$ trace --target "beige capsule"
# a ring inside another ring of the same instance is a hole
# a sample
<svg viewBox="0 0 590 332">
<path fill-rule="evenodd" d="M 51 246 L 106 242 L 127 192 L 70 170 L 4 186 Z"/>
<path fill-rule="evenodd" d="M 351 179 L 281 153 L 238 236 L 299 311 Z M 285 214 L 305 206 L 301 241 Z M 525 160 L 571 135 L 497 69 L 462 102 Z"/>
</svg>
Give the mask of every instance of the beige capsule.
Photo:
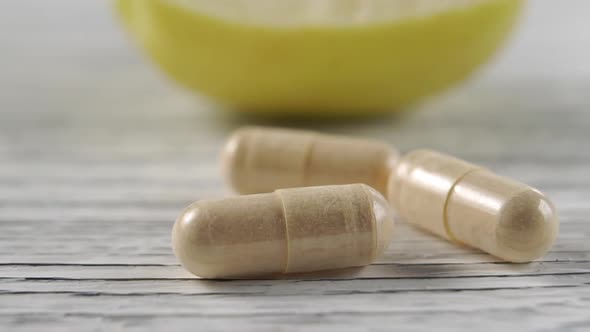
<svg viewBox="0 0 590 332">
<path fill-rule="evenodd" d="M 245 127 L 236 131 L 228 140 L 222 152 L 222 166 L 226 179 L 237 192 L 244 194 L 271 192 L 276 189 L 283 188 L 356 183 L 364 183 L 385 194 L 389 175 L 398 158 L 398 153 L 388 145 L 381 141 L 322 134 L 311 131 L 256 127 Z"/>
<path fill-rule="evenodd" d="M 408 153 L 401 159 L 389 182 L 389 200 L 405 220 L 444 238 L 478 248 L 505 260 L 513 262 L 528 262 L 541 256 L 550 248 L 558 233 L 558 220 L 553 205 L 542 193 L 531 187 L 508 178 L 499 176 L 485 169 L 449 156 L 426 150 L 419 150 Z"/>
<path fill-rule="evenodd" d="M 216 200 L 203 200 L 190 205 L 178 218 L 173 228 L 172 239 L 175 254 L 185 268 L 196 275 L 207 278 L 225 278 L 314 271 L 367 265 L 383 252 L 390 243 L 393 229 L 393 215 L 388 203 L 377 191 L 363 184 L 342 185 L 283 189 L 271 193 L 248 195 Z"/>
</svg>

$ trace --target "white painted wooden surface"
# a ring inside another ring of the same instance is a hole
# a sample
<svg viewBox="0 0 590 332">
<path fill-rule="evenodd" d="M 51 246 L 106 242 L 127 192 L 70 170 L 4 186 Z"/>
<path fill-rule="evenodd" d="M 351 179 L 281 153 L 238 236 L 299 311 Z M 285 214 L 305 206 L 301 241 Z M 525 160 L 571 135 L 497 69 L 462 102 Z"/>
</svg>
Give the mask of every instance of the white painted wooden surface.
<svg viewBox="0 0 590 332">
<path fill-rule="evenodd" d="M 435 330 L 586 331 L 590 329 L 590 79 L 590 3 L 586 1 L 532 1 L 513 40 L 494 62 L 464 85 L 401 116 L 358 122 L 295 124 L 324 131 L 378 137 L 407 150 L 424 146 L 452 153 L 537 186 L 554 199 L 561 216 L 561 233 L 552 251 L 536 263 L 518 265 L 506 264 L 475 250 L 457 247 L 399 223 L 393 245 L 377 263 L 366 268 L 286 277 L 282 280 L 219 281 L 196 280 L 180 268 L 170 249 L 170 229 L 178 211 L 193 200 L 230 195 L 217 171 L 217 151 L 227 133 L 240 125 L 257 121 L 229 115 L 173 86 L 131 46 L 111 14 L 108 2 L 71 0 L 37 1 L 5 1 L 0 12 L 0 331 L 164 330 L 179 331 L 225 330 L 276 331 Z"/>
</svg>

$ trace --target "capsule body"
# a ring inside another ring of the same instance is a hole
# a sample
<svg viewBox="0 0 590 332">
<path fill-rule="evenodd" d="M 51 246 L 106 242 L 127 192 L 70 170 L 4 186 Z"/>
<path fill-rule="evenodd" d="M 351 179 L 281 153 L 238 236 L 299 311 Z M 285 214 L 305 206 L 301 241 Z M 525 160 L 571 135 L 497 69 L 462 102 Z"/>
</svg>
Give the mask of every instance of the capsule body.
<svg viewBox="0 0 590 332">
<path fill-rule="evenodd" d="M 505 260 L 513 262 L 528 262 L 541 256 L 550 248 L 558 233 L 558 221 L 553 205 L 542 193 L 531 187 L 513 180 L 493 174 L 488 170 L 457 159 L 427 150 L 418 150 L 409 153 L 402 158 L 389 180 L 389 200 L 405 220 L 444 238 L 478 248 Z"/>
<path fill-rule="evenodd" d="M 398 153 L 385 143 L 373 140 L 321 134 L 310 131 L 254 127 L 245 127 L 235 132 L 226 143 L 222 155 L 222 166 L 225 176 L 236 191 L 243 194 L 271 192 L 276 189 L 281 188 L 357 183 L 364 183 L 385 194 L 388 178 L 393 166 L 398 158 Z"/>
<path fill-rule="evenodd" d="M 387 202 L 377 191 L 363 184 L 282 189 L 272 193 L 249 195 L 223 199 L 198 201 L 187 208 L 177 220 L 173 229 L 173 247 L 176 255 L 185 268 L 196 275 L 208 278 L 224 278 L 313 271 L 367 265 L 385 250 L 391 240 L 393 225 L 393 215 Z"/>
</svg>

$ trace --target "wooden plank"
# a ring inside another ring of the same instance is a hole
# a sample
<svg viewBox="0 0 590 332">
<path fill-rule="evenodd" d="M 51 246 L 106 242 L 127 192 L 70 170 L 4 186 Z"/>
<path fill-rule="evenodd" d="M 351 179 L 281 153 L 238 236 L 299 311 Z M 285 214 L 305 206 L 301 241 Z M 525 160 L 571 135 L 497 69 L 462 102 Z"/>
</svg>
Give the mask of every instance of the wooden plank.
<svg viewBox="0 0 590 332">
<path fill-rule="evenodd" d="M 185 331 L 204 330 L 222 331 L 231 328 L 249 331 L 275 331 L 278 325 L 287 330 L 327 330 L 352 331 L 362 327 L 366 329 L 388 329 L 392 328 L 413 331 L 423 330 L 425 326 L 438 326 L 440 330 L 512 330 L 527 331 L 550 330 L 584 331 L 588 324 L 587 308 L 589 304 L 590 295 L 588 287 L 566 287 L 475 291 L 433 292 L 425 290 L 416 292 L 334 295 L 330 296 L 297 295 L 293 296 L 242 296 L 218 295 L 200 296 L 182 295 L 104 296 L 93 294 L 82 295 L 58 294 L 40 294 L 0 295 L 0 323 L 10 329 L 43 329 L 49 331 L 58 330 L 68 327 L 75 330 L 83 330 L 99 326 L 105 329 L 171 329 Z M 516 315 L 521 319 L 509 319 Z"/>
<path fill-rule="evenodd" d="M 361 269 L 348 269 L 344 271 L 333 271 L 317 273 L 301 274 L 290 276 L 277 276 L 278 279 L 313 280 L 320 279 L 338 280 L 343 279 L 403 279 L 422 278 L 426 279 L 449 278 L 507 276 L 573 275 L 582 274 L 590 274 L 590 260 L 586 261 L 538 262 L 527 264 L 493 263 L 420 264 L 381 263 L 371 265 Z M 0 266 L 0 279 L 19 279 L 47 281 L 58 280 L 150 280 L 155 281 L 171 279 L 175 280 L 196 279 L 193 275 L 184 270 L 180 265 L 50 265 L 6 264 Z"/>
<path fill-rule="evenodd" d="M 569 274 L 529 275 L 472 277 L 452 278 L 425 278 L 355 279 L 317 279 L 310 282 L 296 278 L 292 280 L 244 280 L 230 281 L 190 280 L 174 280 L 166 279 L 155 282 L 151 280 L 34 280 L 0 279 L 0 291 L 5 294 L 54 293 L 117 295 L 172 294 L 195 295 L 254 295 L 258 296 L 327 295 L 387 293 L 425 291 L 449 291 L 561 287 L 583 286 L 590 283 L 590 272 L 576 272 Z"/>
<path fill-rule="evenodd" d="M 449 292 L 445 291 L 433 292 L 426 290 L 410 292 L 367 294 L 347 294 L 316 297 L 304 294 L 289 296 L 284 296 L 277 294 L 268 294 L 257 296 L 230 296 L 222 294 L 196 295 L 165 294 L 128 296 L 91 294 L 75 296 L 67 294 L 0 294 L 4 301 L 0 303 L 0 314 L 33 312 L 38 313 L 68 313 L 68 312 L 105 314 L 169 316 L 182 316 L 191 315 L 204 318 L 224 315 L 275 314 L 293 315 L 296 311 L 303 314 L 347 312 L 369 315 L 373 312 L 407 313 L 418 312 L 442 313 L 446 311 L 477 312 L 484 314 L 489 310 L 491 315 L 495 309 L 516 310 L 520 308 L 536 308 L 543 311 L 543 307 L 548 306 L 555 308 L 568 303 L 582 310 L 584 303 L 588 303 L 589 287 L 548 287 L 546 288 L 512 289 L 492 289 L 481 291 L 466 290 Z M 579 310 L 578 314 L 585 313 Z"/>
</svg>

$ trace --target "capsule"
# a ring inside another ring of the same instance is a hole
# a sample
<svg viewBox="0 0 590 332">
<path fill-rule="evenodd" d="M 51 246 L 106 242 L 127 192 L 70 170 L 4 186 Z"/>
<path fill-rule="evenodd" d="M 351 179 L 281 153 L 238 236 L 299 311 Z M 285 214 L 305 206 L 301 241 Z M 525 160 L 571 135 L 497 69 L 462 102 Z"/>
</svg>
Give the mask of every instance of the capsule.
<svg viewBox="0 0 590 332">
<path fill-rule="evenodd" d="M 276 189 L 283 188 L 358 183 L 364 183 L 385 194 L 388 178 L 393 166 L 398 158 L 398 153 L 388 145 L 380 141 L 321 134 L 310 131 L 255 127 L 245 127 L 236 131 L 228 140 L 222 152 L 222 168 L 228 181 L 237 192 L 244 194 L 271 192 Z"/>
<path fill-rule="evenodd" d="M 428 150 L 417 150 L 405 155 L 400 161 L 389 182 L 389 200 L 405 220 L 446 239 L 477 248 L 510 262 L 529 262 L 543 255 L 552 245 L 558 232 L 558 220 L 553 205 L 542 193 L 531 187 L 505 177 L 494 174 L 488 170 L 460 160 Z"/>
<path fill-rule="evenodd" d="M 207 278 L 228 278 L 314 271 L 368 265 L 390 244 L 393 227 L 393 215 L 387 202 L 378 192 L 363 184 L 347 185 L 311 187 L 276 190 L 272 193 L 248 195 L 216 200 L 204 200 L 191 204 L 177 219 L 172 232 L 172 241 L 175 254 L 185 268 L 193 274 Z"/>
</svg>

